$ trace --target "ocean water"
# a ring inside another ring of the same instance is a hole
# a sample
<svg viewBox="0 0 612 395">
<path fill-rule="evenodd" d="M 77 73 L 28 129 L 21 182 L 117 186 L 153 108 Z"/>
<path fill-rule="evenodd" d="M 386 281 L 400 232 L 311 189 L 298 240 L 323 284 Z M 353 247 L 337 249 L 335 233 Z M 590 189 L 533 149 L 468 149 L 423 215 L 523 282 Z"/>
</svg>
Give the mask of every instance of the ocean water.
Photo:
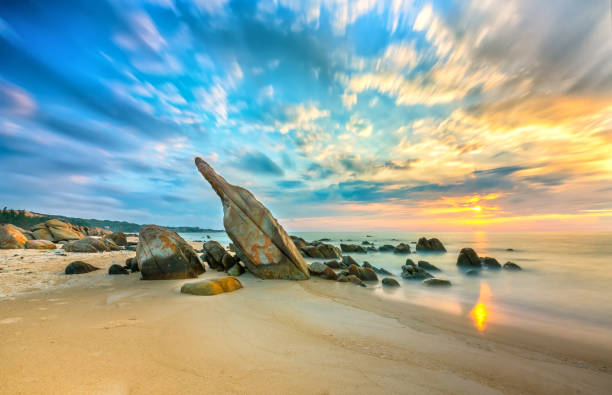
<svg viewBox="0 0 612 395">
<path fill-rule="evenodd" d="M 398 255 L 391 252 L 370 252 L 365 254 L 348 253 L 361 265 L 364 261 L 391 271 L 402 286 L 398 289 L 383 288 L 380 284 L 372 286 L 375 295 L 382 298 L 390 298 L 408 303 L 418 304 L 456 314 L 474 322 L 475 327 L 484 331 L 491 325 L 498 323 L 545 331 L 556 327 L 576 336 L 587 335 L 595 341 L 599 339 L 612 339 L 612 232 L 581 233 L 547 232 L 500 233 L 474 232 L 452 233 L 439 232 L 435 234 L 386 232 L 292 232 L 308 241 L 328 238 L 330 243 L 339 247 L 340 242 L 359 244 L 366 240 L 378 246 L 386 244 L 410 243 L 413 252 L 408 255 Z M 472 247 L 480 257 L 495 257 L 502 264 L 510 260 L 523 268 L 520 272 L 482 270 L 478 277 L 469 277 L 457 269 L 456 262 L 459 251 L 465 247 Z M 452 286 L 447 288 L 433 288 L 425 286 L 419 281 L 401 279 L 401 267 L 408 257 L 414 261 L 425 260 L 442 269 L 433 275 L 452 281 Z M 422 236 L 439 238 L 447 248 L 447 253 L 423 253 L 415 251 L 416 240 Z M 208 234 L 186 233 L 182 237 L 188 240 L 207 240 L 207 235 L 226 246 L 230 241 L 225 233 L 212 233 Z M 320 260 L 308 258 L 308 262 Z"/>
</svg>

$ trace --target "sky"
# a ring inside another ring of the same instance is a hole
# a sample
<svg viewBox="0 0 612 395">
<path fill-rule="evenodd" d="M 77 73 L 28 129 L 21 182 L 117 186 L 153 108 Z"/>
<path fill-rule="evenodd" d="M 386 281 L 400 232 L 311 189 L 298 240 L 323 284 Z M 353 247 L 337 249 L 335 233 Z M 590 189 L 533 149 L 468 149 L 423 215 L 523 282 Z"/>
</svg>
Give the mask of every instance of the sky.
<svg viewBox="0 0 612 395">
<path fill-rule="evenodd" d="M 556 230 L 612 230 L 612 20 L 609 0 L 475 0 L 471 1 L 273 0 L 247 1 L 209 0 L 130 0 L 64 1 L 5 0 L 0 3 L 0 205 L 44 213 L 135 222 L 222 228 L 221 202 L 193 165 L 194 156 L 201 156 L 231 183 L 248 188 L 290 230 L 519 231 Z"/>
</svg>

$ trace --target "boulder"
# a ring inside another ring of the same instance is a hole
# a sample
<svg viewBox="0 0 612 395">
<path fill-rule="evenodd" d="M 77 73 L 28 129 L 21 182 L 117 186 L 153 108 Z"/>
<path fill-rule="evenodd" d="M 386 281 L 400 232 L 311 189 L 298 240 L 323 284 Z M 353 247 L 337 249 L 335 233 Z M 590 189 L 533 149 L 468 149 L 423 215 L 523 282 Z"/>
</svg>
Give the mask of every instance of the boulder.
<svg viewBox="0 0 612 395">
<path fill-rule="evenodd" d="M 369 262 L 365 261 L 363 265 L 361 265 L 365 268 L 369 268 L 371 269 L 378 274 L 387 275 L 393 275 L 392 273 L 383 268 L 378 268 L 370 264 Z"/>
<path fill-rule="evenodd" d="M 328 267 L 320 274 L 320 277 L 327 280 L 331 280 L 336 281 L 338 280 L 338 276 L 335 271 Z"/>
<path fill-rule="evenodd" d="M 414 266 L 412 267 L 417 267 L 417 263 L 416 265 L 415 263 L 412 259 L 408 258 L 405 262 L 405 265 Z"/>
<path fill-rule="evenodd" d="M 45 239 L 54 242 L 76 240 L 80 239 L 84 237 L 83 233 L 81 232 L 81 228 L 75 225 L 61 221 L 57 219 L 52 219 L 40 224 L 34 225 L 31 229 L 37 239 Z"/>
<path fill-rule="evenodd" d="M 325 264 L 329 267 L 333 269 L 344 269 L 348 267 L 343 263 L 336 260 L 332 260 L 330 261 L 326 261 Z"/>
<path fill-rule="evenodd" d="M 241 288 L 243 288 L 241 282 L 237 279 L 233 277 L 225 277 L 218 279 L 208 280 L 192 283 L 186 283 L 181 288 L 181 293 L 192 294 L 190 295 L 206 296 L 215 295 L 228 292 L 232 292 Z"/>
<path fill-rule="evenodd" d="M 397 254 L 408 254 L 411 252 L 410 247 L 408 244 L 403 243 L 399 243 L 396 247 L 395 245 L 393 252 Z"/>
<path fill-rule="evenodd" d="M 205 161 L 198 157 L 194 160 L 199 171 L 210 184 L 222 201 L 224 216 L 224 225 L 226 232 L 234 244 L 241 252 L 240 258 L 251 272 L 260 278 L 271 279 L 281 279 L 304 280 L 310 277 L 308 266 L 292 240 L 283 228 L 272 215 L 248 190 L 230 184 L 213 170 Z"/>
<path fill-rule="evenodd" d="M 345 244 L 341 243 L 340 246 L 342 252 L 353 253 L 367 253 L 367 252 L 366 248 L 360 245 L 350 244 Z"/>
<path fill-rule="evenodd" d="M 305 245 L 300 248 L 301 253 L 305 256 L 307 257 L 316 258 L 323 258 L 323 255 L 321 251 L 319 251 L 318 247 L 313 245 Z"/>
<path fill-rule="evenodd" d="M 399 287 L 400 285 L 396 279 L 389 277 L 384 277 L 382 281 L 382 285 L 385 287 Z"/>
<path fill-rule="evenodd" d="M 451 286 L 451 282 L 450 281 L 446 279 L 436 278 L 429 278 L 425 280 L 424 279 L 423 284 L 430 287 L 446 287 Z"/>
<path fill-rule="evenodd" d="M 125 268 L 117 264 L 114 264 L 109 267 L 108 274 L 110 275 L 129 274 L 128 270 Z"/>
<path fill-rule="evenodd" d="M 126 259 L 125 264 L 126 269 L 128 269 L 133 272 L 137 272 L 139 271 L 138 264 L 136 257 L 134 257 Z"/>
<path fill-rule="evenodd" d="M 304 239 L 296 236 L 290 236 L 290 237 L 294 243 L 297 248 L 300 249 L 308 244 Z"/>
<path fill-rule="evenodd" d="M 402 278 L 410 280 L 420 280 L 433 277 L 430 273 L 426 272 L 423 268 L 418 267 L 414 265 L 407 264 L 402 267 L 402 275 L 401 273 Z"/>
<path fill-rule="evenodd" d="M 519 271 L 523 269 L 518 265 L 512 262 L 507 262 L 503 265 L 503 269 L 505 270 L 512 271 Z"/>
<path fill-rule="evenodd" d="M 223 271 L 223 265 L 222 260 L 227 251 L 224 248 L 219 242 L 215 241 L 209 241 L 205 243 L 204 242 L 203 247 L 204 253 L 202 259 L 206 261 L 211 269 L 218 269 L 220 266 Z"/>
<path fill-rule="evenodd" d="M 228 275 L 235 277 L 237 277 L 243 274 L 245 271 L 244 267 L 238 263 L 237 263 L 228 270 L 227 271 Z"/>
<path fill-rule="evenodd" d="M 69 264 L 65 269 L 65 274 L 68 275 L 78 274 L 82 274 L 98 270 L 100 269 L 90 264 L 86 263 L 82 261 L 74 261 Z"/>
<path fill-rule="evenodd" d="M 439 252 L 446 252 L 446 249 L 442 243 L 439 239 L 435 238 L 428 239 L 422 236 L 418 241 L 416 247 L 416 251 Z"/>
<path fill-rule="evenodd" d="M 102 227 L 91 227 L 87 229 L 87 235 L 90 236 L 103 236 L 113 234 L 113 232 L 109 230 L 101 228 Z"/>
<path fill-rule="evenodd" d="M 326 264 L 319 262 L 313 262 L 310 266 L 309 268 L 311 273 L 315 275 L 321 275 L 325 270 L 329 268 Z"/>
<path fill-rule="evenodd" d="M 420 260 L 418 262 L 418 267 L 419 267 L 425 270 L 432 271 L 440 271 L 440 269 L 434 265 L 433 265 L 426 261 Z"/>
<path fill-rule="evenodd" d="M 126 235 L 122 232 L 118 232 L 116 233 L 106 234 L 104 237 L 105 240 L 108 239 L 112 241 L 118 246 L 127 246 L 128 244 Z"/>
<path fill-rule="evenodd" d="M 310 244 L 305 245 L 300 248 L 300 250 L 304 256 L 315 258 L 332 259 L 341 259 L 342 255 L 339 249 L 333 245 L 324 243 L 319 241 L 315 241 Z"/>
<path fill-rule="evenodd" d="M 388 252 L 393 251 L 395 250 L 395 246 L 387 244 L 379 247 L 378 251 L 383 252 Z"/>
<path fill-rule="evenodd" d="M 106 239 L 102 238 L 103 242 L 106 247 L 107 251 L 117 251 L 123 249 L 120 247 L 116 244 L 110 239 Z"/>
<path fill-rule="evenodd" d="M 0 227 L 0 249 L 16 249 L 23 248 L 28 240 L 24 234 L 20 232 L 16 226 L 9 224 Z"/>
<path fill-rule="evenodd" d="M 193 248 L 181 237 L 175 232 L 156 225 L 145 225 L 140 228 L 139 239 L 140 241 L 136 253 L 136 257 L 143 280 L 179 279 L 190 278 L 194 278 L 204 272 L 205 270 L 199 258 Z"/>
<path fill-rule="evenodd" d="M 41 250 L 50 249 L 56 249 L 56 245 L 50 241 L 46 240 L 27 240 L 25 244 L 25 248 L 28 249 L 37 249 Z"/>
<path fill-rule="evenodd" d="M 463 248 L 460 252 L 457 261 L 457 266 L 464 268 L 481 268 L 481 263 L 479 258 L 475 251 L 471 248 Z"/>
<path fill-rule="evenodd" d="M 500 263 L 494 258 L 490 257 L 483 257 L 480 262 L 490 270 L 500 270 L 502 267 Z"/>
<path fill-rule="evenodd" d="M 33 232 L 16 226 L 14 227 L 21 232 L 28 240 L 36 240 L 36 238 Z"/>
<path fill-rule="evenodd" d="M 72 241 L 63 245 L 64 250 L 68 252 L 77 252 L 92 253 L 109 251 L 109 249 L 102 239 L 94 237 L 89 236 L 81 239 Z"/>
<path fill-rule="evenodd" d="M 351 274 L 339 278 L 338 281 L 343 282 L 350 282 L 357 285 L 363 286 L 365 287 L 366 286 L 362 281 L 360 278 L 355 275 Z"/>
<path fill-rule="evenodd" d="M 376 273 L 372 269 L 365 267 L 367 268 L 362 268 L 354 264 L 349 267 L 349 274 L 357 276 L 360 280 L 365 281 L 378 281 L 378 278 Z"/>
<path fill-rule="evenodd" d="M 347 255 L 342 257 L 342 262 L 347 268 L 351 266 L 351 265 L 355 265 L 359 266 L 359 265 L 351 256 Z"/>
<path fill-rule="evenodd" d="M 223 256 L 222 260 L 221 271 L 227 271 L 236 264 L 238 263 L 238 259 L 232 255 L 227 253 Z"/>
</svg>

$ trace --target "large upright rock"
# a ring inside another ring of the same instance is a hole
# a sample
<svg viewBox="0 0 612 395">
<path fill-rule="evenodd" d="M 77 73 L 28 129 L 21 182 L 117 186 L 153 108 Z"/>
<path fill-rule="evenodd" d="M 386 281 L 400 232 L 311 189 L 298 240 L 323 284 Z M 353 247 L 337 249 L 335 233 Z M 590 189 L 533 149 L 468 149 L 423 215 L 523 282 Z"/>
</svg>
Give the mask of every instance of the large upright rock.
<svg viewBox="0 0 612 395">
<path fill-rule="evenodd" d="M 194 249 L 181 237 L 175 232 L 156 225 L 146 225 L 141 227 L 139 235 L 139 241 L 136 253 L 136 257 L 143 280 L 177 279 L 194 278 L 205 271 L 201 262 Z"/>
<path fill-rule="evenodd" d="M 480 259 L 476 252 L 471 248 L 463 248 L 460 252 L 457 261 L 457 266 L 464 268 L 481 268 L 481 264 Z"/>
<path fill-rule="evenodd" d="M 10 224 L 0 226 L 0 249 L 14 249 L 23 248 L 27 240 L 26 236 L 20 232 L 19 228 Z"/>
<path fill-rule="evenodd" d="M 229 184 L 226 180 L 217 174 L 205 161 L 198 157 L 194 160 L 200 172 L 211 185 L 222 201 L 224 213 L 224 225 L 226 232 L 241 253 L 240 257 L 250 271 L 259 277 L 269 279 L 281 279 L 304 280 L 310 277 L 308 266 L 292 240 L 282 227 L 267 209 L 246 189 Z"/>
</svg>

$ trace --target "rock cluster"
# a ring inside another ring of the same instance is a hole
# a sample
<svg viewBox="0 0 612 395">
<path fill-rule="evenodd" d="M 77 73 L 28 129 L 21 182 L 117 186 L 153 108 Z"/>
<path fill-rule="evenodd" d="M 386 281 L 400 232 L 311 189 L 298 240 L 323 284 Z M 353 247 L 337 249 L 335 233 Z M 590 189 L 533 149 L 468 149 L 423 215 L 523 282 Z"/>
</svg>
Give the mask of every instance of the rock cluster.
<svg viewBox="0 0 612 395">
<path fill-rule="evenodd" d="M 304 244 L 300 243 L 301 247 L 299 247 L 300 251 L 303 256 L 307 257 L 327 259 L 341 259 L 342 257 L 341 251 L 336 247 L 330 244 L 325 243 L 321 241 L 316 241 Z M 305 241 L 302 238 L 301 241 Z"/>
<path fill-rule="evenodd" d="M 418 240 L 416 247 L 416 251 L 437 252 L 446 252 L 446 249 L 442 243 L 439 239 L 435 238 L 428 239 L 423 237 Z"/>
<path fill-rule="evenodd" d="M 408 259 L 405 264 L 402 268 L 402 275 L 401 273 L 402 278 L 412 280 L 421 280 L 433 277 L 430 273 L 426 272 L 423 268 L 418 266 L 410 259 Z"/>
</svg>

